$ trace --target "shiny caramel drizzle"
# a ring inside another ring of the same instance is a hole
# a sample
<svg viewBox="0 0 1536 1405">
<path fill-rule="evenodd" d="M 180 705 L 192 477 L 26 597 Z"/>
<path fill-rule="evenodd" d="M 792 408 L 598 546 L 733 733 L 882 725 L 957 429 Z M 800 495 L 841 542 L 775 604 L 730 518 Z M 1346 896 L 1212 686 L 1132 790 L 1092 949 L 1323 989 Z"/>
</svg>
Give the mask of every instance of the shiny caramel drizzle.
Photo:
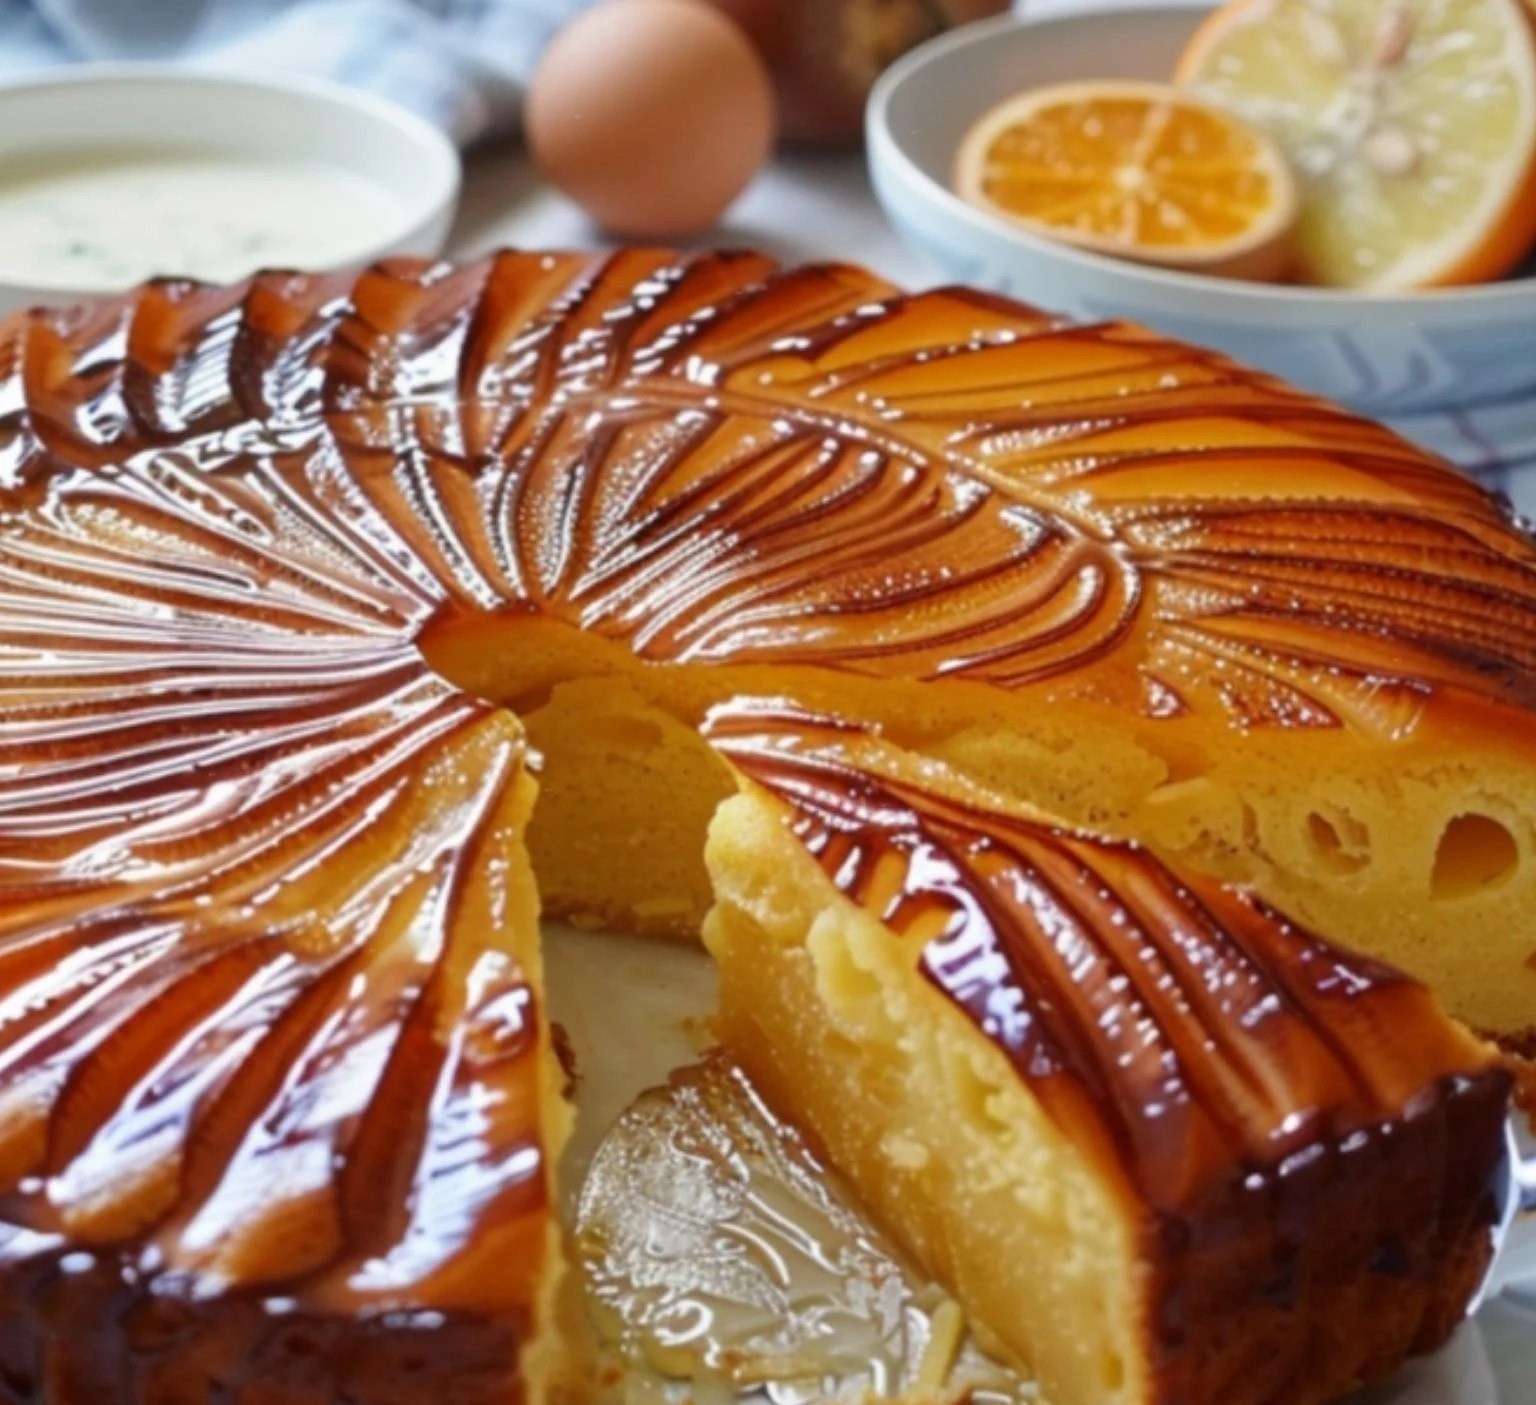
<svg viewBox="0 0 1536 1405">
<path fill-rule="evenodd" d="M 545 1198 L 536 1123 L 535 1013 L 526 979 L 495 941 L 510 882 L 496 845 L 510 842 L 522 746 L 507 724 L 425 676 L 417 661 L 365 640 L 242 638 L 231 628 L 164 667 L 135 648 L 113 654 L 98 622 L 87 682 L 82 649 L 57 676 L 39 649 L 23 683 L 14 653 L 5 664 L 0 837 L 0 1201 L 6 1221 L 77 1244 L 109 1246 L 139 1239 L 156 1272 L 196 1279 L 198 1292 L 317 1275 L 306 1290 L 338 1302 L 394 1301 L 410 1285 L 450 1285 L 475 1254 L 474 1221 L 521 1207 L 536 1218 Z"/>
<path fill-rule="evenodd" d="M 1431 1348 L 1453 1329 L 1489 1255 L 1493 1207 L 1487 1173 L 1496 1160 L 1511 1078 L 1412 980 L 1315 937 L 1243 891 L 1174 870 L 1137 845 L 1080 832 L 996 798 L 854 726 L 763 699 L 714 708 L 705 733 L 741 774 L 784 806 L 786 826 L 840 892 L 916 947 L 916 969 L 997 1046 L 1076 1147 L 1134 1190 L 1156 1280 L 1154 1350 L 1167 1399 L 1221 1399 L 1248 1362 L 1227 1355 L 1256 1346 L 1282 1400 L 1288 1371 L 1301 1391 L 1333 1370 L 1357 1374 L 1359 1361 L 1324 1367 L 1317 1353 L 1337 1351 L 1362 1294 L 1394 1294 L 1398 1352 Z"/>
<path fill-rule="evenodd" d="M 262 533 L 271 563 L 307 554 L 288 534 L 325 533 L 360 592 L 392 594 L 396 626 L 434 609 L 528 608 L 619 640 L 653 661 L 813 664 L 883 676 L 972 679 L 1010 688 L 1058 678 L 1160 715 L 1197 708 L 1250 725 L 1331 726 L 1389 695 L 1463 694 L 1529 712 L 1536 661 L 1536 548 L 1482 491 L 1385 432 L 1209 355 L 1118 325 L 1079 327 L 964 289 L 901 297 L 865 273 L 839 265 L 780 271 L 762 257 L 630 251 L 612 256 L 505 254 L 459 267 L 396 261 L 347 280 L 269 274 L 228 290 L 164 282 L 121 300 L 14 320 L 1 338 L 0 482 L 26 517 L 48 505 L 88 537 L 61 469 L 78 465 L 136 478 L 179 461 L 234 534 Z M 202 531 L 203 506 L 189 499 L 184 530 Z"/>
<path fill-rule="evenodd" d="M 31 311 L 0 325 L 0 1217 L 15 1227 L 0 1253 L 56 1275 L 70 1246 L 85 1246 L 113 1285 L 150 1275 L 200 1301 L 224 1291 L 280 1292 L 314 1313 L 424 1302 L 473 1314 L 522 1311 L 541 1256 L 544 1197 L 529 989 L 491 940 L 519 884 L 497 861 L 522 763 L 513 724 L 433 677 L 413 644 L 429 621 L 457 611 L 532 611 L 626 643 L 648 661 L 811 664 L 874 676 L 1085 688 L 1161 717 L 1199 709 L 1248 724 L 1335 725 L 1364 697 L 1473 698 L 1527 727 L 1536 654 L 1536 551 L 1477 488 L 1387 434 L 1224 362 L 1124 326 L 1074 327 L 1004 301 L 953 289 L 908 298 L 850 267 L 779 270 L 762 257 L 630 251 L 609 257 L 505 253 L 459 267 L 400 260 L 349 277 L 269 273 L 228 289 L 169 281 L 68 311 Z M 1247 1083 L 1234 1055 L 1234 1108 L 1285 1103 Z M 1149 882 L 1141 902 L 1181 908 Z"/>
<path fill-rule="evenodd" d="M 259 1398 L 274 1372 L 374 1405 L 409 1381 L 462 1379 L 465 1401 L 514 1399 L 517 1357 L 543 1260 L 548 1208 L 535 1002 L 525 975 L 501 945 L 509 905 L 532 900 L 505 862 L 520 823 L 523 747 L 513 723 L 443 685 L 399 639 L 400 595 L 327 558 L 320 532 L 279 555 L 247 526 L 239 480 L 202 480 L 172 459 L 134 473 L 58 474 L 47 502 L 7 531 L 0 575 L 7 617 L 0 649 L 0 1221 L 0 1261 L 18 1318 L 3 1330 L 6 1380 L 56 1403 L 200 1398 L 216 1379 L 238 1400 Z"/>
</svg>

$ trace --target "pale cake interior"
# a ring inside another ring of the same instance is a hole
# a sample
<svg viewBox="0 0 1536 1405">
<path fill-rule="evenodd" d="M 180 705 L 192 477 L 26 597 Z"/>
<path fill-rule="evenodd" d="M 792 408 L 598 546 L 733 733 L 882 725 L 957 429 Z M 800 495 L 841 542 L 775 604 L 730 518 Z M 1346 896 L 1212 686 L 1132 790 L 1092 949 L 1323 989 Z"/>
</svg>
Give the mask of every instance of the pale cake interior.
<svg viewBox="0 0 1536 1405">
<path fill-rule="evenodd" d="M 1141 1350 L 1150 1292 L 1138 1221 L 1104 1156 L 1090 1161 L 1045 1112 L 1007 1061 L 917 970 L 921 941 L 898 941 L 880 921 L 839 896 L 785 827 L 774 804 L 749 792 L 725 803 L 710 832 L 709 859 L 720 897 L 706 925 L 706 941 L 721 973 L 721 1035 L 772 1102 L 795 1111 L 880 1217 L 954 1294 L 989 1344 L 1038 1375 L 1051 1400 L 1119 1405 L 1154 1398 Z"/>
<path fill-rule="evenodd" d="M 711 902 L 702 846 L 709 817 L 736 785 L 696 729 L 710 705 L 737 696 L 789 696 L 809 707 L 879 722 L 894 741 L 941 759 L 1004 793 L 1072 821 L 1147 843 L 1165 857 L 1254 888 L 1266 900 L 1343 945 L 1387 961 L 1434 988 L 1452 1015 L 1519 1048 L 1536 1031 L 1536 759 L 1514 750 L 1509 735 L 1414 736 L 1413 740 L 1368 747 L 1345 728 L 1255 730 L 1217 755 L 1202 730 L 1179 719 L 1145 719 L 1083 700 L 1052 706 L 1028 689 L 1010 693 L 963 683 L 876 680 L 815 669 L 647 664 L 620 645 L 562 624 L 525 616 L 485 615 L 430 630 L 422 642 L 428 661 L 452 682 L 516 710 L 545 761 L 542 796 L 528 838 L 546 912 L 652 934 L 693 939 Z"/>
</svg>

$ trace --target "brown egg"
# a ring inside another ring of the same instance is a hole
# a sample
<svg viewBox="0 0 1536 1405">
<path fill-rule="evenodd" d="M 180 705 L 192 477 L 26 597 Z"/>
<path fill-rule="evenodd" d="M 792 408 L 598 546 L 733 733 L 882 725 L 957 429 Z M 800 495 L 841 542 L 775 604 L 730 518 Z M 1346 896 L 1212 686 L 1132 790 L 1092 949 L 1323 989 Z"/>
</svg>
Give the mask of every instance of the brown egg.
<svg viewBox="0 0 1536 1405">
<path fill-rule="evenodd" d="M 774 141 L 774 100 L 766 68 L 736 23 L 698 0 L 608 0 L 573 19 L 553 40 L 533 76 L 525 112 L 530 149 L 542 173 L 610 232 L 628 237 L 666 239 L 695 234 L 711 226 L 765 162 Z"/>
</svg>

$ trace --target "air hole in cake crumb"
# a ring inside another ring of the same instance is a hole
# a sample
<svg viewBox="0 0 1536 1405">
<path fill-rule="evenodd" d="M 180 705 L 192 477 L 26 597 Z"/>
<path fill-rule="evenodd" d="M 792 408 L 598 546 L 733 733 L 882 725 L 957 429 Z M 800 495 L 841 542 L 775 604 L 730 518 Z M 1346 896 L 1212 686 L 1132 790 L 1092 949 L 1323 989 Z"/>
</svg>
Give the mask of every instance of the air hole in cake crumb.
<svg viewBox="0 0 1536 1405">
<path fill-rule="evenodd" d="M 862 1006 L 877 1003 L 881 993 L 880 983 L 875 975 L 862 967 L 844 950 L 837 948 L 825 954 L 817 952 L 821 961 L 826 990 L 839 1004 L 847 1006 Z"/>
<path fill-rule="evenodd" d="M 817 985 L 834 1018 L 867 1044 L 873 1036 L 877 1042 L 881 1033 L 889 1033 L 890 1021 L 884 1005 L 882 984 L 877 974 L 861 965 L 845 941 L 833 933 L 813 931 L 808 938 L 807 945 L 816 968 Z"/>
<path fill-rule="evenodd" d="M 1117 1394 L 1124 1389 L 1126 1382 L 1126 1372 L 1124 1360 L 1118 1353 L 1106 1353 L 1103 1365 L 1103 1387 L 1106 1393 Z"/>
<path fill-rule="evenodd" d="M 1307 834 L 1314 858 L 1324 869 L 1336 874 L 1358 873 L 1370 863 L 1370 838 L 1368 828 L 1350 815 L 1341 811 L 1330 817 L 1313 810 L 1306 818 Z"/>
<path fill-rule="evenodd" d="M 1483 814 L 1473 812 L 1459 815 L 1448 821 L 1437 845 L 1431 880 L 1431 894 L 1437 899 L 1454 899 L 1468 896 L 1503 882 L 1512 874 L 1520 859 L 1517 842 L 1508 827 L 1498 820 Z"/>
<path fill-rule="evenodd" d="M 984 1136 L 1000 1140 L 1007 1138 L 1011 1131 L 1010 1122 L 992 1112 L 992 1099 L 996 1090 L 993 1084 L 978 1073 L 965 1060 L 957 1063 L 954 1081 L 955 1102 L 957 1111 L 971 1123 Z"/>
</svg>

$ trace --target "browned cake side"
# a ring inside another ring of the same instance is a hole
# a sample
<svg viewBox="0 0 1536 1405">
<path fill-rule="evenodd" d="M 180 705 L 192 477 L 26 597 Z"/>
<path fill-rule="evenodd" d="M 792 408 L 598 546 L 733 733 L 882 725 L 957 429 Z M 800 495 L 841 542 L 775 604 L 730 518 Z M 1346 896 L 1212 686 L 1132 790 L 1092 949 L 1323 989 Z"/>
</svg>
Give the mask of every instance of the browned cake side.
<svg viewBox="0 0 1536 1405">
<path fill-rule="evenodd" d="M 517 1364 L 524 1350 L 527 1325 L 510 1312 L 492 1317 L 420 1309 L 373 1317 L 297 1307 L 283 1297 L 236 1296 L 203 1303 L 148 1290 L 145 1274 L 113 1255 L 94 1256 L 77 1249 L 43 1254 L 14 1240 L 0 1251 L 17 1255 L 7 1268 L 6 1311 L 0 1322 L 0 1400 L 55 1405 L 167 1405 L 176 1402 L 300 1405 L 420 1405 L 425 1398 L 446 1405 L 514 1405 L 527 1397 Z"/>
</svg>

